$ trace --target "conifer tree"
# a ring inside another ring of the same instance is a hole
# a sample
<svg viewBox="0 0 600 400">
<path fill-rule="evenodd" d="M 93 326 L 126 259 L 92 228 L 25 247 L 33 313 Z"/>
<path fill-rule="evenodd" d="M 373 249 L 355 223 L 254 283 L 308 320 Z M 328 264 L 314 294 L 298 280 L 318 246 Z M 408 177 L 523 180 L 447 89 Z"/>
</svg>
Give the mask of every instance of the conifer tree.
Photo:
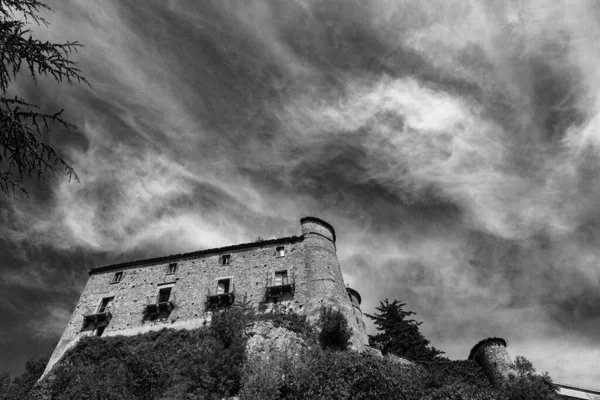
<svg viewBox="0 0 600 400">
<path fill-rule="evenodd" d="M 0 67 L 0 193 L 7 195 L 14 193 L 16 189 L 26 192 L 22 184 L 24 178 L 35 177 L 42 180 L 48 171 L 56 172 L 58 168 L 63 169 L 68 179 L 78 179 L 73 168 L 46 140 L 53 127 L 70 131 L 77 128 L 62 117 L 63 110 L 51 113 L 41 110 L 39 106 L 14 93 L 10 93 L 11 85 L 16 78 L 29 75 L 35 84 L 43 76 L 48 76 L 59 82 L 87 82 L 76 63 L 68 59 L 69 55 L 82 46 L 77 42 L 53 43 L 33 38 L 29 23 L 48 26 L 48 21 L 39 14 L 45 11 L 52 11 L 49 7 L 37 0 L 0 0 L 0 56 L 2 60 Z"/>
<path fill-rule="evenodd" d="M 43 373 L 48 361 L 48 357 L 44 357 L 37 359 L 31 359 L 26 362 L 24 371 L 21 375 L 16 377 L 12 381 L 4 375 L 1 379 L 4 381 L 0 385 L 0 400 L 20 400 L 30 398 L 31 391 L 35 384 Z"/>
<path fill-rule="evenodd" d="M 410 359 L 415 360 L 424 361 L 440 359 L 443 352 L 430 345 L 430 341 L 425 338 L 419 330 L 419 326 L 423 323 L 408 318 L 417 313 L 410 311 L 406 311 L 402 308 L 407 305 L 396 300 L 391 303 L 386 299 L 380 302 L 380 306 L 375 309 L 379 312 L 373 315 L 366 314 L 368 318 L 374 320 L 378 333 L 375 335 L 369 335 L 369 344 L 374 347 L 379 348 L 383 354 L 390 353 Z"/>
</svg>

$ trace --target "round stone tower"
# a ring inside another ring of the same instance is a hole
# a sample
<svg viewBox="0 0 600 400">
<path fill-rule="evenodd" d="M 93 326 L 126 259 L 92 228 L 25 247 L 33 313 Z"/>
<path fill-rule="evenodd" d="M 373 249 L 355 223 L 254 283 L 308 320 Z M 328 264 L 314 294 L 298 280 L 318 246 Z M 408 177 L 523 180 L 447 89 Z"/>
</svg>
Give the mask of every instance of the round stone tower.
<svg viewBox="0 0 600 400">
<path fill-rule="evenodd" d="M 360 307 L 361 302 L 361 298 L 360 294 L 356 290 L 346 286 L 346 290 L 353 306 L 353 310 L 357 325 L 360 332 L 362 342 L 366 344 L 368 341 L 368 336 L 366 332 L 366 326 L 363 319 L 363 315 L 362 311 Z"/>
<path fill-rule="evenodd" d="M 352 348 L 361 351 L 365 348 L 360 328 L 353 307 L 351 300 L 346 291 L 339 262 L 336 253 L 336 237 L 334 228 L 327 222 L 315 217 L 305 217 L 301 219 L 302 233 L 304 238 L 303 245 L 304 258 L 307 282 L 307 291 L 310 295 L 307 300 L 306 309 L 306 314 L 310 320 L 315 321 L 318 317 L 321 306 L 331 307 L 339 310 L 344 314 L 353 333 L 351 340 Z"/>
<path fill-rule="evenodd" d="M 513 363 L 506 349 L 506 341 L 501 338 L 488 338 L 477 343 L 472 349 L 468 359 L 476 361 L 481 367 L 492 383 L 495 385 L 506 379 L 513 369 Z"/>
</svg>

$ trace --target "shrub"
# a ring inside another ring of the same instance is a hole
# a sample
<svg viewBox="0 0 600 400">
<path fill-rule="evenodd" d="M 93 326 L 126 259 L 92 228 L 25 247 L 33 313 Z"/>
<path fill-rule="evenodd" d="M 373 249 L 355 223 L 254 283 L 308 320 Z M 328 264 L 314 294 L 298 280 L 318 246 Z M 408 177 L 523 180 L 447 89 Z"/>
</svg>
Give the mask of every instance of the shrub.
<svg viewBox="0 0 600 400">
<path fill-rule="evenodd" d="M 55 367 L 51 375 L 50 393 L 53 399 L 152 399 L 161 398 L 168 393 L 171 399 L 198 398 L 221 398 L 234 395 L 239 391 L 244 354 L 243 343 L 239 340 L 225 336 L 226 343 L 209 328 L 203 328 L 193 331 L 177 331 L 165 329 L 161 331 L 126 337 L 121 336 L 98 338 L 93 336 L 84 338 L 66 354 L 62 361 Z M 230 318 L 223 314 L 222 318 Z"/>
<path fill-rule="evenodd" d="M 20 400 L 29 398 L 33 388 L 38 379 L 40 378 L 44 371 L 48 361 L 48 357 L 44 357 L 37 359 L 31 359 L 26 362 L 24 372 L 20 375 L 11 380 L 9 374 L 2 374 L 0 389 L 0 400 Z"/>
<path fill-rule="evenodd" d="M 254 319 L 255 313 L 251 305 L 247 303 L 237 302 L 232 305 L 232 306 L 213 312 L 210 328 L 213 334 L 222 341 L 226 348 L 230 346 L 237 340 L 242 340 L 244 330 Z"/>
<path fill-rule="evenodd" d="M 318 348 L 306 351 L 292 367 L 280 388 L 280 398 L 296 400 L 313 399 L 376 399 L 417 398 L 420 386 L 418 385 L 420 373 L 418 370 L 406 368 L 393 363 L 386 359 L 363 353 L 322 350 Z M 410 393 L 415 395 L 409 398 Z"/>
<path fill-rule="evenodd" d="M 441 400 L 558 400 L 557 392 L 548 374 L 537 375 L 530 361 L 523 357 L 516 358 L 514 375 L 500 387 L 493 387 L 475 361 L 453 361 L 437 358 L 427 361 L 419 361 L 411 366 L 396 363 L 388 358 L 365 353 L 339 351 L 348 347 L 350 332 L 345 318 L 340 311 L 322 307 L 318 322 L 319 337 L 305 318 L 281 307 L 268 314 L 258 315 L 246 304 L 238 304 L 214 313 L 210 326 L 191 331 L 166 329 L 134 336 L 84 337 L 56 366 L 44 384 L 51 399 L 122 399 L 126 400 L 149 399 L 203 399 L 214 400 L 237 396 L 242 400 L 365 399 Z M 282 326 L 304 336 L 306 345 L 300 352 L 280 351 L 256 353 L 249 360 L 245 351 L 245 328 L 257 320 L 271 320 L 276 327 Z M 28 399 L 33 386 L 43 371 L 47 360 L 28 361 L 25 373 L 12 381 L 3 374 L 0 383 L 5 393 L 0 393 L 0 400 Z M 322 346 L 315 346 L 317 339 Z"/>
<path fill-rule="evenodd" d="M 340 311 L 329 307 L 321 307 L 318 323 L 319 331 L 319 341 L 323 349 L 340 350 L 344 350 L 348 348 L 351 335 L 346 318 Z"/>
<path fill-rule="evenodd" d="M 290 372 L 298 360 L 292 352 L 288 349 L 284 349 L 283 351 L 273 352 L 266 355 L 261 355 L 257 354 L 247 361 L 244 370 L 242 382 L 242 388 L 240 392 L 240 399 L 245 400 L 273 400 L 281 398 L 281 389 L 287 379 L 289 379 Z"/>
<path fill-rule="evenodd" d="M 560 400 L 561 398 L 557 393 L 557 388 L 553 383 L 549 375 L 545 371 L 542 375 L 537 374 L 533 364 L 526 358 L 522 356 L 516 356 L 514 367 L 515 373 L 510 375 L 508 381 L 502 386 L 502 390 L 506 395 L 508 400 L 537 400 L 541 399 L 548 400 Z"/>
</svg>

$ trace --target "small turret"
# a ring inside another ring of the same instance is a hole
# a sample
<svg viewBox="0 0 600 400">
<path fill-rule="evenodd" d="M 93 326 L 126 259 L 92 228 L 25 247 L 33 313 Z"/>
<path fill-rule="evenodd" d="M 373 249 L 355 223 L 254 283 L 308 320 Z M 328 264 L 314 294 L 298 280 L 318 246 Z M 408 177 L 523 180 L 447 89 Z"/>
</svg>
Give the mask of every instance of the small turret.
<svg viewBox="0 0 600 400">
<path fill-rule="evenodd" d="M 302 233 L 306 238 L 307 235 L 314 234 L 319 235 L 329 240 L 334 244 L 336 240 L 336 236 L 334 228 L 330 224 L 325 221 L 318 218 L 309 216 L 301 219 Z"/>
<path fill-rule="evenodd" d="M 363 315 L 362 311 L 360 307 L 361 302 L 361 298 L 360 294 L 356 290 L 346 286 L 346 290 L 353 306 L 353 310 L 360 334 L 363 343 L 368 343 L 368 337 L 366 331 L 366 326 L 363 319 Z"/>
<path fill-rule="evenodd" d="M 507 379 L 514 367 L 514 365 L 506 349 L 506 341 L 501 338 L 488 338 L 477 343 L 472 349 L 469 355 L 469 360 L 473 360 L 479 364 L 492 383 L 496 385 Z"/>
</svg>

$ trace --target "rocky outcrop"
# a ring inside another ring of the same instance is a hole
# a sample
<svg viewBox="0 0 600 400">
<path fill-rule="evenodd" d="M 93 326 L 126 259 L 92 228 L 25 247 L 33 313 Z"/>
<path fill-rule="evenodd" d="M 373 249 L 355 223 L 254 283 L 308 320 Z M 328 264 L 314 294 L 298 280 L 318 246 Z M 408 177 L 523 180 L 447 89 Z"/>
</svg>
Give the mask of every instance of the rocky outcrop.
<svg viewBox="0 0 600 400">
<path fill-rule="evenodd" d="M 247 354 L 249 358 L 259 358 L 265 360 L 271 358 L 275 354 L 281 355 L 283 354 L 293 357 L 298 355 L 305 344 L 304 340 L 298 334 L 283 327 L 275 327 L 273 323 L 269 321 L 254 322 L 251 327 L 247 328 L 245 333 L 249 337 L 246 346 Z"/>
</svg>

